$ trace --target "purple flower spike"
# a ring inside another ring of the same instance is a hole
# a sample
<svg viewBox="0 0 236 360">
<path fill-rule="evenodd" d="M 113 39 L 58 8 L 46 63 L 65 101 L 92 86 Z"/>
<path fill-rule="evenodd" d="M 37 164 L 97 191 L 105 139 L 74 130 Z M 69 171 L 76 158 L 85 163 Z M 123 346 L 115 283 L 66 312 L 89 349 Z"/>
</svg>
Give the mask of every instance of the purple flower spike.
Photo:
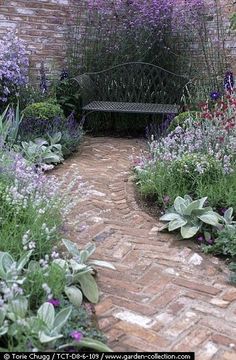
<svg viewBox="0 0 236 360">
<path fill-rule="evenodd" d="M 51 304 L 55 307 L 59 307 L 60 305 L 60 301 L 57 299 L 49 299 L 47 302 Z"/>
<path fill-rule="evenodd" d="M 74 330 L 74 331 L 71 332 L 70 335 L 75 341 L 80 342 L 82 340 L 83 336 L 83 334 L 79 331 Z"/>
<path fill-rule="evenodd" d="M 221 96 L 220 92 L 216 91 L 214 91 L 210 93 L 210 95 L 211 99 L 215 101 L 219 99 Z"/>
</svg>

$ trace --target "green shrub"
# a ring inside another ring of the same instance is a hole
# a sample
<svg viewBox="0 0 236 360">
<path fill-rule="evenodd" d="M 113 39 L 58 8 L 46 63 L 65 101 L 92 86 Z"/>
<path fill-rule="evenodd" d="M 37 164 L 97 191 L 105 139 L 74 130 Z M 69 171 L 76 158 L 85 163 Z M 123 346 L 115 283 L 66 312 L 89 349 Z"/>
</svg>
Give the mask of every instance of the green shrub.
<svg viewBox="0 0 236 360">
<path fill-rule="evenodd" d="M 198 113 L 197 111 L 185 111 L 187 112 L 183 112 L 176 116 L 171 122 L 168 128 L 168 132 L 172 132 L 177 126 L 180 126 L 184 128 L 186 125 L 184 124 L 187 119 L 191 119 L 191 121 L 197 120 L 196 119 L 196 117 Z"/>
<path fill-rule="evenodd" d="M 46 102 L 42 102 L 36 103 L 29 105 L 24 109 L 23 113 L 26 119 L 27 118 L 35 118 L 47 120 L 51 120 L 57 117 L 61 117 L 64 118 L 64 114 L 59 104 L 53 102 L 47 101 Z"/>
<path fill-rule="evenodd" d="M 203 248 L 204 252 L 208 253 L 212 253 L 216 255 L 223 255 L 227 256 L 234 257 L 236 256 L 236 227 L 234 226 L 229 226 L 219 232 L 218 236 L 215 241 L 213 245 L 209 246 L 204 246 Z"/>
<path fill-rule="evenodd" d="M 221 163 L 211 156 L 198 153 L 193 153 L 191 154 L 186 154 L 180 159 L 173 161 L 170 166 L 170 170 L 173 176 L 179 180 L 185 182 L 189 189 L 190 193 L 194 191 L 196 184 L 200 182 L 204 184 L 208 184 L 213 182 L 219 179 L 223 172 L 222 168 Z"/>
<path fill-rule="evenodd" d="M 137 172 L 137 181 L 141 194 L 145 197 L 156 199 L 159 204 L 163 204 L 163 199 L 168 196 L 168 200 L 169 204 L 173 204 L 174 200 L 177 196 L 184 196 L 185 194 L 189 194 L 194 197 L 197 198 L 203 197 L 207 195 L 209 204 L 214 208 L 231 207 L 236 211 L 236 171 L 226 175 L 223 172 L 219 162 L 209 155 L 193 154 L 187 154 L 182 159 L 173 161 L 169 166 L 161 162 L 157 163 L 155 167 L 150 167 L 145 170 Z M 196 166 L 204 167 L 204 172 L 200 173 L 196 171 Z"/>
</svg>

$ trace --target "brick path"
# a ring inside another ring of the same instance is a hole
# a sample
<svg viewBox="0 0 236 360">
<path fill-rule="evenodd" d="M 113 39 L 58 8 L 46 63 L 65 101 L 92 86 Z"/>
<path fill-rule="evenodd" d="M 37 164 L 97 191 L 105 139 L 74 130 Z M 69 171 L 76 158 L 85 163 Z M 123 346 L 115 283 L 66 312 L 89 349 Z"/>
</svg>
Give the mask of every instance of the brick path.
<svg viewBox="0 0 236 360">
<path fill-rule="evenodd" d="M 100 327 L 107 335 L 109 344 L 114 351 L 195 351 L 197 360 L 236 360 L 236 288 L 227 283 L 228 272 L 224 264 L 214 257 L 197 254 L 182 242 L 176 242 L 175 236 L 157 232 L 158 222 L 140 209 L 135 200 L 129 156 L 134 151 L 139 151 L 143 144 L 140 140 L 105 138 L 87 138 L 80 151 L 54 171 L 62 179 L 64 192 L 72 199 L 65 208 L 66 229 L 69 237 L 81 245 L 94 240 L 97 245 L 96 257 L 115 263 L 116 271 L 99 269 L 98 280 L 101 291 L 101 301 L 96 307 Z"/>
</svg>

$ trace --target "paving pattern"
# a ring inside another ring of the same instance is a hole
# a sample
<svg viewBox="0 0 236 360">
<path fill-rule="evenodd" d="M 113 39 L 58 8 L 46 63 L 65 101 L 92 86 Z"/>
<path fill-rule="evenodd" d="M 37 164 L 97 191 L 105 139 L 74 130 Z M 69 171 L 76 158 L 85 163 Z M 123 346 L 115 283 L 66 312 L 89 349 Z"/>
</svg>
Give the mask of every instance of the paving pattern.
<svg viewBox="0 0 236 360">
<path fill-rule="evenodd" d="M 135 190 L 132 174 L 130 156 L 145 147 L 142 140 L 109 138 L 91 138 L 87 137 L 80 151 L 55 170 L 54 174 L 62 181 L 62 192 L 68 202 L 64 209 L 65 223 L 65 230 L 68 238 L 73 239 L 79 246 L 94 241 L 98 247 L 94 257 L 112 262 L 116 266 L 116 270 L 98 269 L 98 281 L 101 292 L 101 300 L 96 309 L 100 327 L 107 336 L 110 347 L 115 351 L 194 351 L 197 360 L 236 360 L 236 288 L 228 283 L 228 271 L 225 265 L 217 258 L 197 253 L 171 234 L 158 232 L 159 222 L 141 209 L 135 200 Z"/>
</svg>

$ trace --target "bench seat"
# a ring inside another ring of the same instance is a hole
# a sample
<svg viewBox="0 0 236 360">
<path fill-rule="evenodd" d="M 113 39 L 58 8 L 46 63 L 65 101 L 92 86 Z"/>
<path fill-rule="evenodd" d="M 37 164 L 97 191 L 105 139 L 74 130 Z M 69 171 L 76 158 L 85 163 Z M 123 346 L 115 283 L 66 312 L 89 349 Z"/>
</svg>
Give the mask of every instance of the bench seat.
<svg viewBox="0 0 236 360">
<path fill-rule="evenodd" d="M 101 101 L 93 101 L 83 107 L 83 111 L 110 112 L 128 113 L 147 114 L 168 114 L 170 113 L 177 114 L 180 108 L 176 105 L 166 104 L 143 103 L 123 102 Z"/>
</svg>

